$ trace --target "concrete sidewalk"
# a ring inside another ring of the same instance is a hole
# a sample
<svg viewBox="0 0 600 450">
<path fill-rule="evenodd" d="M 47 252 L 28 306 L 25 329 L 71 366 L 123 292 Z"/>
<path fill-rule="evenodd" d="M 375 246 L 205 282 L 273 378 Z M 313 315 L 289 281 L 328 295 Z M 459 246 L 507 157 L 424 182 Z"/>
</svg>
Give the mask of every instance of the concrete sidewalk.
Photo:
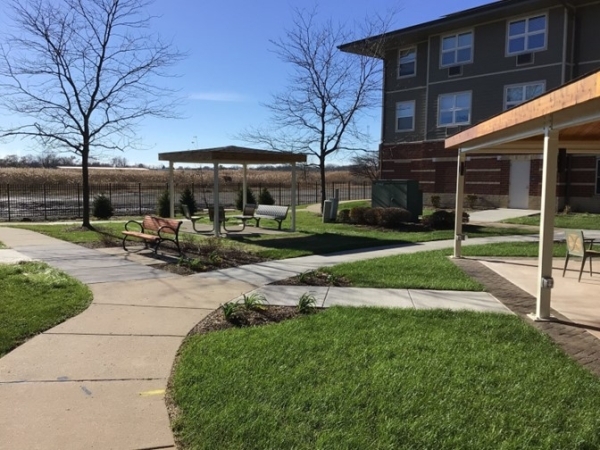
<svg viewBox="0 0 600 450">
<path fill-rule="evenodd" d="M 295 304 L 302 293 L 313 290 L 323 306 L 337 305 L 468 309 L 480 311 L 508 312 L 503 305 L 487 293 L 375 289 L 290 287 L 264 285 L 305 271 L 349 261 L 450 247 L 454 241 L 441 241 L 319 256 L 304 257 L 182 277 L 128 260 L 126 256 L 110 255 L 16 228 L 0 227 L 0 238 L 11 250 L 0 250 L 0 259 L 3 253 L 44 261 L 87 283 L 94 293 L 93 303 L 86 311 L 35 337 L 0 359 L 0 449 L 158 449 L 175 448 L 164 400 L 165 389 L 175 355 L 184 337 L 193 326 L 221 304 L 257 288 L 274 304 Z M 507 241 L 528 241 L 536 238 L 521 236 L 512 238 L 470 239 L 465 244 Z"/>
</svg>

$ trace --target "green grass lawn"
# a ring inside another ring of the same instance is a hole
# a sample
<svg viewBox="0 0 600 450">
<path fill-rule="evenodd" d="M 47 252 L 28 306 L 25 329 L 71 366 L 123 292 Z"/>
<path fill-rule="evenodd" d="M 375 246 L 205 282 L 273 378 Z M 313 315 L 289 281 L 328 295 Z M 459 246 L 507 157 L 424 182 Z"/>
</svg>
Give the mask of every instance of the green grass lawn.
<svg viewBox="0 0 600 450">
<path fill-rule="evenodd" d="M 567 214 L 556 214 L 554 222 L 554 226 L 560 228 L 579 229 L 596 230 L 600 230 L 600 214 L 582 213 L 571 213 Z M 504 220 L 504 222 L 514 224 L 540 226 L 540 215 L 530 216 Z"/>
<path fill-rule="evenodd" d="M 4 243 L 0 241 L 0 249 L 7 248 Z"/>
<path fill-rule="evenodd" d="M 298 212 L 297 217 L 297 232 L 278 235 L 236 236 L 232 234 L 232 239 L 227 239 L 228 244 L 270 259 L 282 259 L 315 254 L 324 254 L 348 250 L 438 240 L 453 239 L 453 230 L 426 231 L 417 227 L 396 231 L 379 229 L 340 223 L 323 223 L 319 215 L 308 212 Z M 104 223 L 95 225 L 96 231 L 85 230 L 76 225 L 18 225 L 22 227 L 74 243 L 83 243 L 104 240 L 121 240 L 121 232 L 124 228 L 124 223 Z M 523 234 L 530 234 L 530 231 L 517 228 L 482 227 L 465 224 L 463 232 L 471 237 L 478 237 Z M 206 238 L 195 234 L 182 233 L 182 240 L 198 240 Z M 276 221 L 261 219 L 261 226 L 276 227 Z M 291 224 L 290 217 L 283 223 L 283 229 L 289 228 Z M 208 218 L 203 219 L 208 224 Z M 360 204 L 365 202 L 355 202 Z"/>
<path fill-rule="evenodd" d="M 0 265 L 0 357 L 19 345 L 29 338 L 56 325 L 86 309 L 92 299 L 92 293 L 86 286 L 63 273 L 38 262 L 25 262 L 14 265 Z"/>
<path fill-rule="evenodd" d="M 426 289 L 449 290 L 483 291 L 484 287 L 469 277 L 448 258 L 454 253 L 452 249 L 419 252 L 412 254 L 401 254 L 387 257 L 344 263 L 331 267 L 319 269 L 338 277 L 346 277 L 355 287 L 395 288 L 400 289 Z M 534 242 L 530 243 L 503 243 L 469 246 L 462 246 L 462 256 L 473 257 L 538 257 L 539 244 Z M 554 257 L 564 257 L 566 252 L 565 243 L 554 243 L 553 253 Z"/>
<path fill-rule="evenodd" d="M 321 313 L 271 326 L 240 329 L 194 336 L 185 341 L 173 378 L 171 395 L 182 413 L 172 424 L 183 449 L 390 449 L 600 449 L 600 381 L 569 358 L 544 336 L 515 316 L 465 312 L 355 308 L 333 308 Z"/>
</svg>

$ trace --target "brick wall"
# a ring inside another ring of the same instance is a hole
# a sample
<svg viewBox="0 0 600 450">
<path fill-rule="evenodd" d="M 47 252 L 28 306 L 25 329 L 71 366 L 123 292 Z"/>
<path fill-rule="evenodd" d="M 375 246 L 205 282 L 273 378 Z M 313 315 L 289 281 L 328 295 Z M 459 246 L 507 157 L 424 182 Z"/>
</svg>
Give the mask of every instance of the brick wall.
<svg viewBox="0 0 600 450">
<path fill-rule="evenodd" d="M 429 142 L 380 145 L 381 179 L 417 179 L 424 194 L 424 202 L 428 205 L 431 195 L 439 195 L 442 199 L 442 203 L 451 204 L 456 188 L 456 166 L 457 156 L 456 151 L 446 150 L 443 141 L 429 141 Z M 480 197 L 479 205 L 490 207 L 508 207 L 510 182 L 511 159 L 517 158 L 531 159 L 529 194 L 530 209 L 539 207 L 541 191 L 543 162 L 539 155 L 468 155 L 466 163 L 465 186 L 465 195 L 474 194 Z M 569 155 L 569 157 L 559 159 L 557 194 L 560 206 L 568 203 L 570 198 L 594 198 L 596 176 L 595 167 L 596 156 Z M 565 193 L 569 196 L 566 200 Z"/>
</svg>

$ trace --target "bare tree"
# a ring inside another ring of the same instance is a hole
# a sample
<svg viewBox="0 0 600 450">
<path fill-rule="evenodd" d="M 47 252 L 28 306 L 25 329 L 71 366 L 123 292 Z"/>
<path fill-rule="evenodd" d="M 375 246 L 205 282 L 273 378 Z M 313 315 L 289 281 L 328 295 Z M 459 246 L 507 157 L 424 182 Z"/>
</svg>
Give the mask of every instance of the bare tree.
<svg viewBox="0 0 600 450">
<path fill-rule="evenodd" d="M 121 156 L 117 156 L 112 158 L 110 164 L 114 167 L 123 168 L 127 167 L 128 163 L 127 159 Z"/>
<path fill-rule="evenodd" d="M 374 181 L 378 179 L 380 174 L 379 155 L 379 151 L 366 151 L 362 153 L 354 155 L 351 159 L 351 165 L 349 170 L 351 174 L 357 176 L 369 179 L 369 180 Z"/>
<path fill-rule="evenodd" d="M 145 13 L 152 0 L 6 0 L 14 28 L 13 34 L 8 34 L 0 45 L 0 106 L 18 116 L 18 125 L 0 129 L 0 137 L 17 136 L 36 139 L 44 148 L 73 152 L 82 158 L 83 226 L 91 228 L 90 215 L 88 169 L 91 153 L 127 148 L 134 136 L 134 128 L 146 116 L 173 117 L 175 113 L 174 94 L 156 81 L 168 75 L 164 70 L 184 57 L 169 43 L 165 43 L 148 29 L 153 18 Z"/>
<path fill-rule="evenodd" d="M 337 50 L 339 45 L 355 40 L 357 35 L 380 35 L 387 27 L 387 21 L 380 19 L 367 21 L 365 27 L 349 27 L 329 21 L 318 22 L 316 9 L 309 12 L 295 9 L 293 25 L 282 38 L 271 42 L 280 60 L 294 68 L 289 83 L 283 92 L 274 94 L 272 99 L 266 106 L 272 114 L 272 128 L 248 130 L 238 136 L 242 140 L 277 150 L 301 152 L 311 154 L 317 158 L 320 170 L 321 186 L 321 204 L 326 200 L 325 179 L 327 157 L 338 151 L 359 149 L 366 140 L 366 134 L 357 127 L 356 119 L 365 110 L 380 104 L 381 80 L 382 71 L 381 64 L 375 57 L 350 55 Z M 368 42 L 369 48 L 364 54 L 372 54 L 377 51 L 375 47 L 384 45 L 381 39 Z"/>
</svg>

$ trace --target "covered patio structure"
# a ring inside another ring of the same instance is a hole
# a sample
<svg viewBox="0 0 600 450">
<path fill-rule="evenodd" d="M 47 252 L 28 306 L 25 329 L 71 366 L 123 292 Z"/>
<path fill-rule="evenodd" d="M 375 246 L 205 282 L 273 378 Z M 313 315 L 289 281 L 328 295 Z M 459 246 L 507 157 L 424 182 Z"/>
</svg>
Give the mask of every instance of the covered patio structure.
<svg viewBox="0 0 600 450">
<path fill-rule="evenodd" d="M 470 154 L 530 154 L 541 153 L 543 157 L 539 254 L 538 260 L 535 320 L 551 320 L 551 291 L 555 282 L 552 275 L 552 259 L 554 236 L 554 217 L 556 213 L 556 191 L 559 148 L 569 153 L 583 154 L 587 153 L 600 154 L 600 72 L 597 71 L 489 119 L 445 140 L 446 149 L 458 151 L 454 257 L 461 257 L 463 199 L 466 156 Z"/>
<path fill-rule="evenodd" d="M 174 163 L 213 164 L 214 176 L 213 196 L 214 200 L 214 236 L 220 236 L 219 201 L 219 164 L 243 165 L 243 204 L 247 203 L 247 166 L 253 164 L 291 164 L 291 230 L 295 232 L 296 220 L 296 163 L 305 163 L 307 159 L 306 154 L 287 152 L 281 152 L 233 146 L 225 146 L 227 147 L 210 148 L 175 152 L 159 153 L 158 160 L 169 162 L 169 178 L 170 212 L 172 218 L 175 214 Z"/>
</svg>

